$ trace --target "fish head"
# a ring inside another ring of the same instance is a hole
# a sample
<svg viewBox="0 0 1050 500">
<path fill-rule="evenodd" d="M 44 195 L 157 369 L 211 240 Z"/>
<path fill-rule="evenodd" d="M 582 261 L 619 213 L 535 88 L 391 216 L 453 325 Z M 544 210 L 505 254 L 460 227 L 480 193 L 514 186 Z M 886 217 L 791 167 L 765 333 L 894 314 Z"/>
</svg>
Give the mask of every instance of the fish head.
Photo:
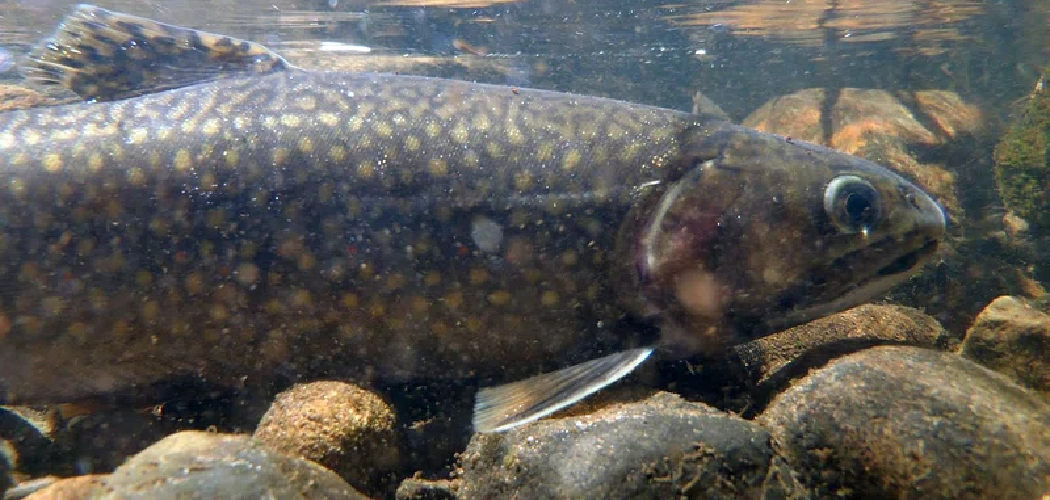
<svg viewBox="0 0 1050 500">
<path fill-rule="evenodd" d="M 728 124 L 690 127 L 681 137 L 682 150 L 674 176 L 649 193 L 631 222 L 627 243 L 643 314 L 656 317 L 673 344 L 684 344 L 692 351 L 711 351 L 822 317 L 873 299 L 916 273 L 936 252 L 946 233 L 945 212 L 927 193 L 903 177 L 870 161 L 823 147 Z"/>
</svg>

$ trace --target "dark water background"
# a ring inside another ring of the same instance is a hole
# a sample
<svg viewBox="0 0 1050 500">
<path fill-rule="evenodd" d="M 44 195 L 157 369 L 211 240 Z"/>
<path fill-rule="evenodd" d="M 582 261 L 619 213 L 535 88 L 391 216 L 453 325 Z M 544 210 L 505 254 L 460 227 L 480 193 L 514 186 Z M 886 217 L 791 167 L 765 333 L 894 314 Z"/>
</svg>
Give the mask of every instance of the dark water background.
<svg viewBox="0 0 1050 500">
<path fill-rule="evenodd" d="M 373 57 L 375 70 L 388 70 L 390 56 L 417 63 L 403 71 L 595 94 L 675 108 L 688 108 L 693 92 L 701 90 L 738 120 L 770 98 L 808 87 L 951 90 L 987 108 L 1006 110 L 1007 104 L 1029 92 L 1047 61 L 1049 1 L 972 2 L 963 0 L 759 0 L 737 1 L 697 0 L 537 0 L 513 2 L 505 0 L 337 0 L 99 1 L 100 6 L 169 22 L 251 39 L 278 49 L 300 64 L 323 66 L 350 54 L 365 69 Z M 0 70 L 12 68 L 28 48 L 47 35 L 76 2 L 71 0 L 7 0 L 0 3 Z M 334 49 L 347 49 L 344 44 L 370 47 L 368 55 Z M 487 71 L 456 73 L 455 68 L 483 68 Z"/>
</svg>

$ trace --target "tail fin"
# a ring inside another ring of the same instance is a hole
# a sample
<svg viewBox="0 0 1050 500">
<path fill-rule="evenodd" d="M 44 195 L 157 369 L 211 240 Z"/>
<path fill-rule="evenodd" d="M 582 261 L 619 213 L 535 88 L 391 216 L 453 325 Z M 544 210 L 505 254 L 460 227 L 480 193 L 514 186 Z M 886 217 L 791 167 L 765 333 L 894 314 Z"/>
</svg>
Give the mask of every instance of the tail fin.
<svg viewBox="0 0 1050 500">
<path fill-rule="evenodd" d="M 53 36 L 32 51 L 27 62 L 22 68 L 22 76 L 40 83 L 61 85 L 87 100 L 116 100 L 246 74 L 266 74 L 293 68 L 283 58 L 262 45 L 229 37 L 161 23 L 147 19 L 109 11 L 96 6 L 82 4 L 63 20 Z"/>
</svg>

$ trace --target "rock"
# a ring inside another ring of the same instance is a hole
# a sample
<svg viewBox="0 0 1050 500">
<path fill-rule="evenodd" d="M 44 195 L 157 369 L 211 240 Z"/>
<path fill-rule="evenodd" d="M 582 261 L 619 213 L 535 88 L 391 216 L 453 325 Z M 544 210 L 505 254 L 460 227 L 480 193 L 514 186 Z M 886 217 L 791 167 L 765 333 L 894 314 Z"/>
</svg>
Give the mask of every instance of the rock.
<svg viewBox="0 0 1050 500">
<path fill-rule="evenodd" d="M 270 450 L 245 435 L 228 435 L 191 431 L 171 435 L 130 459 L 108 476 L 84 476 L 57 483 L 28 497 L 32 499 L 111 500 L 130 498 L 148 498 L 158 500 L 192 498 L 256 499 L 261 498 L 290 499 L 340 499 L 363 500 L 367 499 L 332 472 L 314 463 Z"/>
<path fill-rule="evenodd" d="M 903 346 L 879 346 L 846 356 L 813 373 L 779 396 L 757 420 L 769 429 L 778 448 L 801 479 L 821 497 L 922 499 L 959 498 L 1036 499 L 1050 492 L 1050 406 L 1001 375 L 954 354 Z"/>
<path fill-rule="evenodd" d="M 829 118 L 822 115 L 829 92 L 825 89 L 815 88 L 802 90 L 769 101 L 742 121 L 743 125 L 827 146 L 876 161 L 914 179 L 936 198 L 954 219 L 962 215 L 962 208 L 957 197 L 955 174 L 940 165 L 919 162 L 910 152 L 917 146 L 941 146 L 958 137 L 975 134 L 983 125 L 982 116 L 977 107 L 966 103 L 955 93 L 934 90 L 895 94 L 884 90 L 847 88 L 836 91 Z M 915 115 L 928 117 L 931 128 L 924 125 Z"/>
<path fill-rule="evenodd" d="M 12 475 L 12 463 L 11 456 L 13 453 L 9 451 L 9 446 L 5 446 L 6 443 L 0 442 L 0 498 L 4 498 L 6 491 L 15 485 L 15 481 Z"/>
<path fill-rule="evenodd" d="M 427 480 L 414 478 L 404 479 L 395 492 L 395 500 L 453 500 L 457 499 L 455 491 L 456 487 L 456 482 L 448 480 Z"/>
<path fill-rule="evenodd" d="M 943 349 L 951 347 L 952 338 L 935 319 L 915 309 L 903 306 L 864 304 L 840 313 L 822 318 L 731 348 L 746 372 L 738 376 L 743 380 L 748 380 L 758 385 L 781 381 L 787 378 L 803 374 L 811 367 L 822 364 L 835 357 L 876 345 L 885 344 L 911 345 Z"/>
<path fill-rule="evenodd" d="M 688 498 L 759 498 L 765 494 L 782 498 L 805 498 L 809 493 L 795 483 L 792 475 L 775 456 L 767 431 L 752 423 L 700 404 L 687 402 L 670 393 L 660 393 L 642 402 L 611 406 L 587 416 L 542 421 L 498 434 L 475 434 L 461 460 L 461 483 L 458 495 L 459 499 L 514 498 L 521 500 L 565 498 L 582 499 L 626 498 L 639 499 Z"/>
<path fill-rule="evenodd" d="M 1050 394 L 1050 315 L 1034 307 L 1023 298 L 1010 296 L 1002 296 L 993 301 L 977 317 L 974 324 L 968 331 L 960 349 L 961 355 L 1008 376 L 1023 385 Z"/>
<path fill-rule="evenodd" d="M 28 500 L 87 500 L 99 498 L 107 498 L 108 492 L 105 485 L 105 475 L 86 475 L 58 480 L 24 498 Z"/>
<path fill-rule="evenodd" d="M 398 439 L 394 429 L 395 415 L 391 407 L 375 394 L 351 384 L 339 382 L 314 382 L 297 386 L 280 394 L 263 417 L 254 434 L 258 440 L 273 449 L 316 462 L 337 473 L 355 487 L 371 492 L 379 492 L 397 485 L 393 473 L 398 461 Z"/>
</svg>

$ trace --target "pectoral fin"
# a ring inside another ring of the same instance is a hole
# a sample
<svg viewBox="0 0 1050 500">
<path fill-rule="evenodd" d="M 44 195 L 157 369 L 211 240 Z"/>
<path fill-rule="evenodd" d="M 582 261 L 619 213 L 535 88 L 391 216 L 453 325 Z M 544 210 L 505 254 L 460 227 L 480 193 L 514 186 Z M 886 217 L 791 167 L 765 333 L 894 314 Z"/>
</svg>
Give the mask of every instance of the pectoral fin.
<svg viewBox="0 0 1050 500">
<path fill-rule="evenodd" d="M 542 418 L 583 399 L 629 374 L 652 354 L 654 348 L 640 348 L 621 352 L 520 381 L 481 389 L 477 395 L 474 409 L 473 424 L 475 432 L 501 432 Z"/>
</svg>

